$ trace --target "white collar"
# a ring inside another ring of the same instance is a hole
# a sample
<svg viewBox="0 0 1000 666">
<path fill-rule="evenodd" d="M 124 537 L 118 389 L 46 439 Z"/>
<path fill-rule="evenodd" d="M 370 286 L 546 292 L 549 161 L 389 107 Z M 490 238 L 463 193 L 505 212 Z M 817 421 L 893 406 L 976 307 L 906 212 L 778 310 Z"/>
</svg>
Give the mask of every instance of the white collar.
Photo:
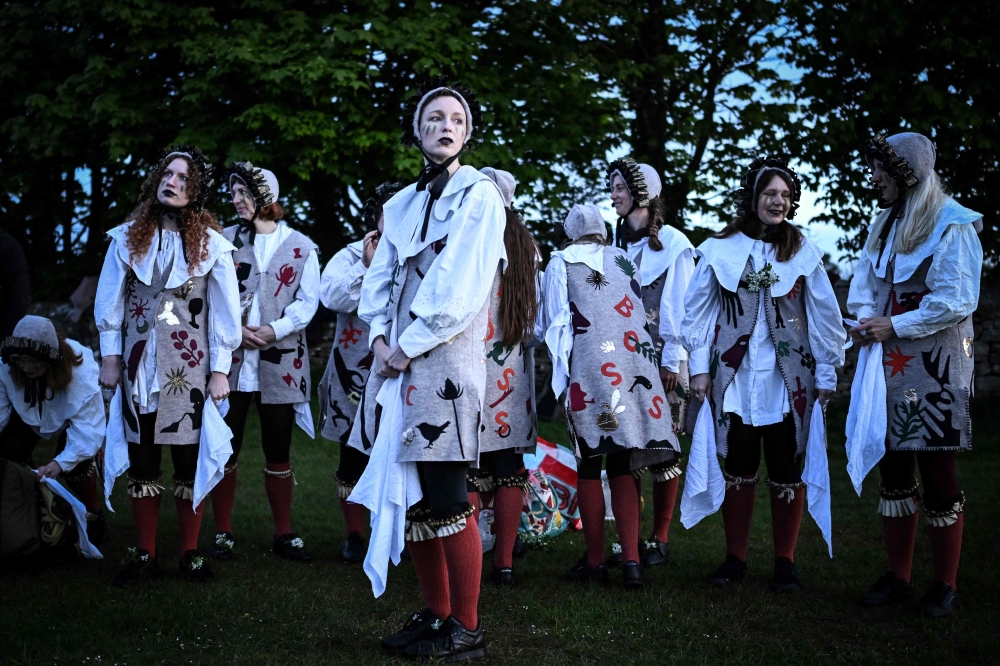
<svg viewBox="0 0 1000 666">
<path fill-rule="evenodd" d="M 905 254 L 895 254 L 893 281 L 897 283 L 909 279 L 925 259 L 934 253 L 948 227 L 960 224 L 974 224 L 977 234 L 982 231 L 982 214 L 963 206 L 949 196 L 943 207 L 934 229 L 925 241 L 912 252 Z M 887 250 L 883 255 L 878 269 L 874 268 L 878 259 L 878 248 L 867 251 L 873 270 L 878 277 L 883 278 L 891 256 L 890 252 L 898 229 L 898 219 L 886 240 Z M 868 229 L 870 235 L 873 224 Z"/>
<path fill-rule="evenodd" d="M 799 277 L 811 274 L 822 260 L 823 252 L 818 246 L 804 235 L 801 248 L 789 262 L 779 262 L 775 256 L 773 246 L 739 232 L 725 239 L 709 238 L 697 248 L 697 253 L 711 266 L 720 285 L 728 291 L 736 291 L 748 260 L 756 245 L 760 244 L 766 260 L 773 265 L 773 271 L 779 280 L 770 286 L 772 298 L 785 295 L 790 291 Z M 754 267 L 758 270 L 763 267 Z"/>
<path fill-rule="evenodd" d="M 211 270 L 219 256 L 236 249 L 225 237 L 211 229 L 205 229 L 209 236 L 208 257 L 200 263 L 197 269 L 190 276 L 178 232 L 164 231 L 165 234 L 174 234 L 172 267 L 165 288 L 172 289 L 181 285 L 190 277 L 202 277 Z M 158 234 L 155 234 L 146 254 L 133 264 L 126 241 L 127 231 L 134 222 L 130 221 L 109 230 L 106 234 L 116 241 L 119 257 L 126 265 L 130 266 L 138 279 L 145 285 L 151 285 L 156 262 Z"/>
<path fill-rule="evenodd" d="M 364 241 L 363 239 L 348 244 L 346 247 L 354 256 L 355 260 L 360 257 L 364 254 Z"/>
<path fill-rule="evenodd" d="M 562 250 L 552 252 L 550 256 L 558 256 L 566 263 L 582 263 L 595 271 L 604 273 L 604 258 L 606 246 L 593 243 L 585 243 L 581 244 L 571 245 Z"/>
<path fill-rule="evenodd" d="M 641 252 L 641 257 L 635 263 L 639 264 L 640 276 L 640 285 L 645 287 L 663 275 L 674 263 L 683 251 L 694 249 L 693 245 L 683 233 L 673 227 L 667 226 L 660 228 L 658 235 L 663 247 L 660 251 L 650 249 L 648 242 L 648 236 L 644 237 L 637 242 L 629 244 L 629 249 L 635 252 L 637 257 Z"/>
<path fill-rule="evenodd" d="M 66 338 L 66 342 L 74 352 L 82 357 L 82 364 L 73 368 L 72 380 L 64 390 L 55 393 L 51 400 L 45 400 L 41 410 L 40 419 L 36 422 L 37 408 L 32 412 L 23 399 L 23 389 L 16 389 L 9 372 L 9 366 L 0 363 L 0 379 L 7 384 L 8 396 L 16 410 L 29 424 L 39 427 L 44 434 L 58 431 L 66 421 L 78 413 L 85 403 L 100 392 L 97 382 L 99 368 L 94 358 L 93 351 L 74 340 Z"/>
<path fill-rule="evenodd" d="M 427 191 L 416 191 L 416 183 L 411 184 L 392 197 L 384 206 L 384 236 L 391 242 L 397 253 L 397 260 L 400 264 L 406 259 L 416 255 L 428 245 L 445 237 L 449 234 L 451 218 L 464 201 L 466 191 L 480 182 L 487 182 L 497 195 L 497 205 L 503 208 L 502 196 L 494 181 L 470 165 L 463 165 L 451 176 L 440 197 L 434 204 L 429 221 L 427 233 L 423 241 L 419 239 L 425 212 L 424 208 L 428 200 Z"/>
</svg>

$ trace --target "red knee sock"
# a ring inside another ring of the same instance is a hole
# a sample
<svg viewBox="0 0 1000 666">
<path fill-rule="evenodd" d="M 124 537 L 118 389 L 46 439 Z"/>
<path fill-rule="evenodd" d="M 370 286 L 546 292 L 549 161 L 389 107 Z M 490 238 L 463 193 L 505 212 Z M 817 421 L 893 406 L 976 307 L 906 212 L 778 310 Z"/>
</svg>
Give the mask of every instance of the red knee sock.
<svg viewBox="0 0 1000 666">
<path fill-rule="evenodd" d="M 512 554 L 519 527 L 524 497 L 523 491 L 518 487 L 500 486 L 495 493 L 494 504 L 494 532 L 496 536 L 493 566 L 498 569 L 512 567 Z"/>
<path fill-rule="evenodd" d="M 407 545 L 418 580 L 425 605 L 443 620 L 450 616 L 451 610 L 449 583 L 449 576 L 442 541 L 439 537 L 423 541 L 408 541 Z"/>
<path fill-rule="evenodd" d="M 794 562 L 794 553 L 800 528 L 806 493 L 806 488 L 794 489 L 794 498 L 788 501 L 787 497 L 788 491 L 784 489 L 770 488 L 770 504 L 772 523 L 772 532 L 774 547 L 775 559 L 786 558 Z M 785 493 L 785 497 L 778 497 L 781 492 Z"/>
<path fill-rule="evenodd" d="M 477 521 L 477 525 L 482 506 L 479 494 L 478 492 L 468 492 L 468 502 L 472 507 L 474 511 L 474 515 Z"/>
<path fill-rule="evenodd" d="M 741 561 L 745 561 L 747 549 L 749 544 L 755 497 L 755 485 L 743 485 L 738 488 L 734 486 L 726 490 L 725 497 L 722 508 L 726 540 L 727 553 L 737 556 Z"/>
<path fill-rule="evenodd" d="M 139 498 L 131 497 L 131 504 L 136 530 L 137 547 L 149 552 L 151 557 L 156 557 L 156 540 L 159 510 L 160 506 L 160 494 Z"/>
<path fill-rule="evenodd" d="M 911 582 L 913 556 L 918 525 L 918 516 L 916 512 L 912 515 L 901 517 L 891 517 L 883 516 L 883 522 L 885 545 L 889 563 L 889 569 L 896 577 L 905 582 Z"/>
<path fill-rule="evenodd" d="M 604 525 L 606 512 L 603 488 L 601 480 L 585 479 L 579 479 L 577 494 L 579 508 L 587 551 L 587 566 L 595 567 L 604 561 Z"/>
<path fill-rule="evenodd" d="M 291 474 L 285 477 L 276 476 L 265 472 L 265 488 L 273 516 L 276 537 L 292 532 L 290 521 L 294 480 Z M 291 463 L 289 461 L 284 463 L 265 463 L 265 469 L 271 472 L 287 472 L 291 470 Z"/>
<path fill-rule="evenodd" d="M 953 589 L 957 589 L 957 573 L 961 551 L 961 546 L 964 524 L 964 513 L 957 513 L 957 522 L 947 527 L 928 527 L 931 546 L 935 578 L 949 584 Z"/>
<path fill-rule="evenodd" d="M 181 555 L 190 550 L 196 550 L 198 546 L 198 541 L 204 508 L 204 501 L 197 507 L 197 511 L 193 510 L 192 500 L 175 497 L 175 503 L 178 514 L 179 528 L 181 540 Z"/>
<path fill-rule="evenodd" d="M 364 536 L 367 522 L 367 510 L 364 505 L 358 504 L 341 499 L 340 504 L 345 520 L 347 533 L 357 533 Z"/>
<path fill-rule="evenodd" d="M 482 544 L 475 516 L 470 516 L 464 529 L 458 533 L 437 539 L 442 542 L 448 574 L 451 608 L 451 615 L 468 629 L 473 630 L 479 627 L 478 606 L 482 568 Z"/>
<path fill-rule="evenodd" d="M 99 513 L 102 509 L 101 491 L 98 485 L 99 476 L 96 467 L 92 467 L 87 475 L 78 485 L 77 489 L 81 499 L 87 511 L 93 513 Z M 91 464 L 88 462 L 83 464 Z"/>
<path fill-rule="evenodd" d="M 211 500 L 216 529 L 216 533 L 227 532 L 232 533 L 231 519 L 235 496 L 238 470 L 234 470 L 226 473 L 211 492 Z"/>
<path fill-rule="evenodd" d="M 680 476 L 676 476 L 666 481 L 654 482 L 653 486 L 654 498 L 654 535 L 656 539 L 664 543 L 668 542 L 668 534 L 675 506 Z"/>
<path fill-rule="evenodd" d="M 622 562 L 639 562 L 638 542 L 639 536 L 639 504 L 635 480 L 630 474 L 609 479 L 612 509 L 615 519 L 620 543 L 622 550 Z"/>
</svg>

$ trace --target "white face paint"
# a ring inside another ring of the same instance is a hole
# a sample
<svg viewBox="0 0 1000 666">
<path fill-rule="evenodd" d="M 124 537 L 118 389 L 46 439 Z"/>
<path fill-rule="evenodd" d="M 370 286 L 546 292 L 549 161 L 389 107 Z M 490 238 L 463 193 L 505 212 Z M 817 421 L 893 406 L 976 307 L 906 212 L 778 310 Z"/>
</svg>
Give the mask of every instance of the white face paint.
<svg viewBox="0 0 1000 666">
<path fill-rule="evenodd" d="M 459 153 L 464 144 L 467 130 L 467 120 L 464 108 L 461 102 L 451 95 L 445 95 L 434 99 L 424 105 L 420 117 L 421 145 L 425 153 L 436 162 L 440 163 Z"/>
<path fill-rule="evenodd" d="M 242 219 L 247 220 L 251 219 L 255 210 L 255 203 L 248 189 L 245 184 L 234 178 L 230 193 L 238 216 Z"/>
<path fill-rule="evenodd" d="M 771 226 L 777 225 L 784 221 L 791 207 L 791 191 L 784 179 L 777 175 L 774 175 L 759 197 L 757 204 L 757 217 L 765 224 Z"/>
<path fill-rule="evenodd" d="M 628 188 L 624 180 L 620 174 L 615 174 L 612 178 L 611 201 L 616 212 L 620 217 L 627 215 L 632 205 L 632 197 Z"/>
<path fill-rule="evenodd" d="M 168 165 L 164 171 L 157 192 L 158 201 L 165 206 L 176 208 L 182 208 L 190 202 L 190 194 L 188 190 L 189 164 L 184 157 L 175 157 Z"/>
<path fill-rule="evenodd" d="M 898 197 L 898 188 L 895 180 L 884 171 L 882 162 L 876 159 L 871 162 L 871 180 L 876 186 L 880 190 L 882 198 L 887 202 L 894 202 Z"/>
</svg>

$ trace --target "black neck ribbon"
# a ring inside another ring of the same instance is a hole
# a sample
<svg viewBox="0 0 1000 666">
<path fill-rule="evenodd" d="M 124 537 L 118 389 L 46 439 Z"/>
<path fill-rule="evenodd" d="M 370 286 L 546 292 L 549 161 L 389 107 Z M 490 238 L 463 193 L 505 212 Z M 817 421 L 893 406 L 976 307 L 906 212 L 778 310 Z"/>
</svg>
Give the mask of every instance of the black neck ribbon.
<svg viewBox="0 0 1000 666">
<path fill-rule="evenodd" d="M 451 175 L 448 169 L 465 150 L 465 146 L 453 156 L 440 163 L 434 162 L 421 147 L 420 149 L 426 159 L 427 163 L 421 172 L 417 182 L 416 191 L 423 191 L 427 189 L 429 196 L 421 229 L 420 239 L 421 243 L 425 240 L 429 224 L 429 219 L 434 202 L 438 200 L 450 179 Z"/>
<path fill-rule="evenodd" d="M 879 253 L 875 268 L 880 268 L 880 263 L 884 252 L 887 239 L 892 229 L 896 222 L 901 211 L 903 202 L 902 198 L 897 198 L 893 203 L 888 217 L 881 230 L 879 236 Z"/>
</svg>

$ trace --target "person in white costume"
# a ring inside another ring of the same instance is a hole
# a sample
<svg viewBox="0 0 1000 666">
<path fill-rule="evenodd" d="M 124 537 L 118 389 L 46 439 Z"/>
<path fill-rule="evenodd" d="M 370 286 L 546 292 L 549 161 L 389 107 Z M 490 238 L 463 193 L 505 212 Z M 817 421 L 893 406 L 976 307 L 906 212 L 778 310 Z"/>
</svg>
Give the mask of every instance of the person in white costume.
<svg viewBox="0 0 1000 666">
<path fill-rule="evenodd" d="M 688 289 L 682 331 L 690 356 L 691 390 L 700 399 L 709 399 L 726 488 L 722 505 L 727 551 L 725 562 L 708 576 L 709 583 L 719 586 L 742 580 L 746 574 L 746 560 L 762 446 L 768 474 L 774 551 L 773 589 L 780 592 L 795 592 L 802 588 L 794 556 L 806 494 L 801 472 L 814 404 L 826 405 L 836 388 L 836 368 L 843 364 L 845 334 L 837 301 L 824 266 L 822 251 L 791 223 L 800 199 L 799 179 L 782 158 L 757 159 L 743 176 L 737 197 L 739 218 L 697 248 L 700 259 Z"/>
<path fill-rule="evenodd" d="M 169 447 L 174 466 L 174 493 L 181 533 L 180 573 L 189 580 L 207 583 L 215 578 L 197 548 L 203 505 L 192 506 L 206 399 L 219 403 L 229 396 L 229 374 L 234 350 L 240 345 L 240 315 L 237 283 L 231 255 L 235 247 L 221 235 L 221 227 L 205 207 L 212 190 L 212 166 L 197 147 L 181 146 L 169 149 L 149 171 L 136 207 L 124 223 L 107 233 L 112 238 L 99 279 L 94 309 L 101 342 L 102 364 L 99 380 L 102 387 L 121 391 L 121 411 L 109 414 L 109 429 L 123 427 L 128 450 L 128 489 L 136 525 L 137 547 L 130 549 L 128 564 L 115 580 L 118 586 L 133 586 L 160 575 L 155 550 L 162 478 L 160 466 L 162 446 Z"/>
<path fill-rule="evenodd" d="M 55 478 L 59 475 L 83 501 L 88 513 L 87 531 L 92 543 L 101 542 L 104 532 L 104 519 L 97 481 L 99 477 L 95 459 L 103 444 L 106 427 L 104 404 L 98 383 L 98 367 L 91 351 L 76 341 L 60 337 L 50 319 L 28 314 L 16 324 L 12 334 L 0 342 L 0 457 L 33 468 L 32 451 L 41 440 L 56 440 L 56 457 L 37 471 L 38 477 Z"/>
<path fill-rule="evenodd" d="M 218 560 L 232 559 L 236 540 L 232 532 L 231 517 L 236 488 L 238 461 L 251 402 L 255 403 L 261 426 L 261 441 L 265 457 L 264 484 L 274 522 L 272 552 L 289 560 L 307 562 L 312 559 L 301 538 L 290 529 L 294 480 L 290 459 L 293 426 L 297 423 L 310 438 L 315 436 L 309 400 L 311 386 L 309 357 L 304 331 L 318 308 L 319 270 L 316 245 L 307 237 L 283 223 L 284 211 L 278 202 L 279 184 L 273 173 L 245 161 L 230 164 L 227 186 L 240 223 L 226 228 L 222 233 L 236 248 L 233 259 L 240 298 L 242 321 L 242 346 L 234 352 L 230 375 L 230 408 L 224 419 L 233 432 L 233 453 L 225 468 L 225 475 L 212 492 L 213 511 L 217 526 L 211 554 Z"/>
</svg>

